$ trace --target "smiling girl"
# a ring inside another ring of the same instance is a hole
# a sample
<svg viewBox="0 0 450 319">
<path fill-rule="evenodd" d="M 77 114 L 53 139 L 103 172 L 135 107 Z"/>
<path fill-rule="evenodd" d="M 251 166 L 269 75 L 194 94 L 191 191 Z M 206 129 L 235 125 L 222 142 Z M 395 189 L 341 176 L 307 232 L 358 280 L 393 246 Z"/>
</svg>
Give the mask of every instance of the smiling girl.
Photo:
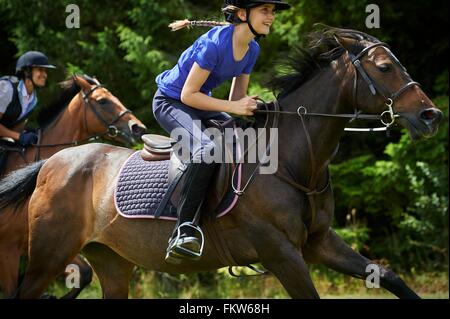
<svg viewBox="0 0 450 319">
<path fill-rule="evenodd" d="M 194 127 L 203 132 L 205 128 L 201 121 L 213 119 L 223 121 L 231 118 L 227 113 L 250 116 L 257 107 L 256 96 L 247 96 L 250 75 L 259 54 L 259 46 L 255 39 L 269 34 L 275 18 L 275 11 L 289 9 L 290 5 L 280 0 L 225 0 L 222 10 L 228 23 L 213 28 L 198 38 L 180 57 L 177 64 L 170 70 L 165 71 L 156 77 L 158 88 L 153 100 L 153 112 L 158 122 L 168 133 L 177 128 L 183 128 L 192 135 L 189 147 L 191 154 L 191 159 L 187 167 L 185 184 L 182 191 L 177 213 L 178 221 L 167 248 L 166 261 L 174 263 L 180 262 L 180 258 L 198 259 L 201 255 L 201 230 L 196 223 L 199 219 L 198 212 L 215 169 L 218 163 L 206 163 L 203 159 L 214 147 L 214 142 L 204 133 L 200 141 L 194 140 Z M 227 80 L 233 80 L 228 101 L 212 97 L 211 91 Z M 175 26 L 175 30 L 187 25 L 201 25 L 214 26 L 216 22 L 191 22 L 186 20 Z"/>
</svg>

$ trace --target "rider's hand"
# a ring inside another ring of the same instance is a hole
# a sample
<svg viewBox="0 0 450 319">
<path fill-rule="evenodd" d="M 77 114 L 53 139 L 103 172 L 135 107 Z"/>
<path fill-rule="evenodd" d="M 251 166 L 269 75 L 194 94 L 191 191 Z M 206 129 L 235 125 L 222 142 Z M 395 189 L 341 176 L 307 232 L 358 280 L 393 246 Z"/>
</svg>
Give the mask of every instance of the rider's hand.
<svg viewBox="0 0 450 319">
<path fill-rule="evenodd" d="M 253 115 L 253 111 L 257 109 L 257 95 L 252 95 L 254 96 L 246 96 L 238 101 L 234 101 L 235 104 L 231 113 L 238 115 L 247 115 L 245 116 Z"/>
<path fill-rule="evenodd" d="M 23 131 L 20 135 L 19 140 L 19 144 L 23 146 L 28 146 L 34 144 L 36 144 L 38 140 L 38 136 L 35 132 L 31 131 Z"/>
</svg>

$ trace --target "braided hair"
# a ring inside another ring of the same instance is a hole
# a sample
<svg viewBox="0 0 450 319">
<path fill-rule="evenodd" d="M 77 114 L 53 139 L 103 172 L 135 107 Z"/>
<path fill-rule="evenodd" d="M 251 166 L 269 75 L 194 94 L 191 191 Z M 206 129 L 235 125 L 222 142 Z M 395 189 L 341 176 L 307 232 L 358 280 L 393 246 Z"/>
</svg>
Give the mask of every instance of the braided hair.
<svg viewBox="0 0 450 319">
<path fill-rule="evenodd" d="M 183 20 L 179 20 L 175 21 L 170 24 L 169 25 L 169 29 L 170 27 L 172 31 L 176 31 L 182 29 L 186 27 L 190 28 L 193 27 L 212 27 L 229 25 L 231 23 L 225 22 L 216 21 L 202 20 L 197 20 L 191 21 L 187 19 Z"/>
<path fill-rule="evenodd" d="M 184 20 L 177 20 L 169 24 L 169 28 L 173 31 L 177 31 L 186 27 L 190 28 L 193 27 L 210 27 L 223 26 L 231 24 L 231 22 L 221 21 L 200 20 L 196 20 L 192 21 L 186 19 Z M 234 17 L 232 22 L 237 23 L 243 22 L 238 18 L 236 17 L 236 13 L 241 8 L 231 5 L 229 5 L 221 9 L 225 15 L 229 15 L 230 17 Z"/>
</svg>

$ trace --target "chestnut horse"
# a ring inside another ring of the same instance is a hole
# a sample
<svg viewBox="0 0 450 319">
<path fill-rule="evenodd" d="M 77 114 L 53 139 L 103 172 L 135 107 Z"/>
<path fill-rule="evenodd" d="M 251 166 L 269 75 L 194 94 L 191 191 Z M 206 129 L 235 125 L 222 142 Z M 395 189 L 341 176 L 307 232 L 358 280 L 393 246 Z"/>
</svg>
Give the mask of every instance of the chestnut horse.
<svg viewBox="0 0 450 319">
<path fill-rule="evenodd" d="M 237 265 L 246 265 L 259 262 L 274 275 L 292 298 L 319 298 L 307 268 L 308 263 L 322 264 L 339 272 L 363 279 L 368 277 L 367 266 L 377 266 L 380 272 L 380 285 L 401 298 L 419 298 L 416 294 L 392 271 L 364 257 L 349 247 L 331 228 L 334 204 L 327 167 L 350 118 L 381 118 L 387 126 L 399 124 L 408 129 L 412 138 L 430 137 L 436 132 L 442 114 L 409 75 L 385 44 L 370 36 L 357 31 L 329 28 L 313 35 L 313 43 L 294 61 L 297 72 L 275 79 L 274 88 L 282 89 L 277 102 L 266 112 L 272 127 L 278 127 L 278 171 L 271 175 L 254 175 L 255 164 L 243 163 L 243 181 L 253 177 L 232 212 L 213 222 L 219 236 L 206 236 L 203 254 L 199 261 L 183 260 L 179 265 L 167 264 L 164 259 L 167 242 L 174 227 L 174 222 L 160 219 L 127 219 L 118 214 L 114 202 L 114 188 L 121 166 L 132 153 L 129 149 L 100 144 L 91 144 L 61 151 L 43 163 L 18 171 L 17 176 L 26 192 L 27 184 L 37 182 L 29 204 L 29 263 L 22 283 L 17 292 L 19 298 L 39 298 L 49 284 L 80 251 L 85 255 L 100 279 L 104 298 L 124 298 L 128 296 L 129 281 L 134 265 L 161 272 L 182 273 L 212 270 L 231 265 L 222 261 L 213 245 L 218 238 L 226 245 L 230 255 Z M 14 201 L 18 198 L 5 194 L 2 201 Z M 258 115 L 256 125 L 262 128 L 265 120 Z"/>
<path fill-rule="evenodd" d="M 123 144 L 130 145 L 136 143 L 147 128 L 114 96 L 95 79 L 85 76 L 76 75 L 61 84 L 63 91 L 59 99 L 39 113 L 39 122 L 42 127 L 39 131 L 39 140 L 37 145 L 26 148 L 23 152 L 17 151 L 11 151 L 6 161 L 5 174 L 11 172 L 28 163 L 49 157 L 62 149 L 72 146 L 85 143 L 92 139 L 103 138 Z M 6 296 L 11 295 L 17 287 L 18 283 L 19 258 L 26 253 L 28 245 L 28 214 L 26 205 L 15 211 L 12 206 L 2 208 L 0 215 L 0 286 Z M 89 283 L 92 273 L 90 266 L 78 257 L 73 263 L 77 264 L 83 274 L 80 289 L 75 288 L 64 297 L 68 298 L 75 297 L 81 290 L 83 286 Z"/>
</svg>

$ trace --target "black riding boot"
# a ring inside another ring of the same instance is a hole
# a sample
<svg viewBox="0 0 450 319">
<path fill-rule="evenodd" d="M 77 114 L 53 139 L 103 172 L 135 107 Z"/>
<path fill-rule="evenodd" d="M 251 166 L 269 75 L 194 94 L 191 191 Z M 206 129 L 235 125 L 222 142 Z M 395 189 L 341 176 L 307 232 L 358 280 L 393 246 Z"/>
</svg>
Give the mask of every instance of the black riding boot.
<svg viewBox="0 0 450 319">
<path fill-rule="evenodd" d="M 167 262 L 175 263 L 179 263 L 181 258 L 188 258 L 194 260 L 199 259 L 202 253 L 203 241 L 203 234 L 201 230 L 197 225 L 200 216 L 196 216 L 202 203 L 214 172 L 217 165 L 216 163 L 209 164 L 205 163 L 190 163 L 186 172 L 186 180 L 182 190 L 177 212 L 178 218 L 177 224 L 168 246 L 167 253 L 165 258 Z"/>
</svg>

